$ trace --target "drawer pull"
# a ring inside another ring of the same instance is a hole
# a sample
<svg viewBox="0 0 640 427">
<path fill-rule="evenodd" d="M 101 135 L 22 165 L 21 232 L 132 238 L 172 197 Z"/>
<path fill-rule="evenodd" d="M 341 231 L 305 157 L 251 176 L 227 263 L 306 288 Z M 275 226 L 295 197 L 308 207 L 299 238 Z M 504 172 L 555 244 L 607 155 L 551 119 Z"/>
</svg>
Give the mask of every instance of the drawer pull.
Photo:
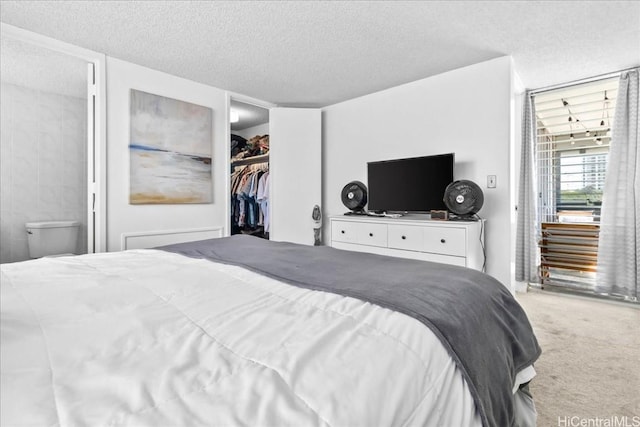
<svg viewBox="0 0 640 427">
<path fill-rule="evenodd" d="M 406 239 L 406 236 L 405 237 L 404 235 L 400 237 L 404 240 Z"/>
<path fill-rule="evenodd" d="M 345 231 L 343 230 L 340 231 L 342 232 L 340 233 L 345 234 Z"/>
<path fill-rule="evenodd" d="M 441 239 L 440 241 L 441 243 L 445 243 L 447 241 L 445 239 Z"/>
<path fill-rule="evenodd" d="M 369 233 L 369 236 L 372 237 L 373 237 L 373 233 Z"/>
</svg>

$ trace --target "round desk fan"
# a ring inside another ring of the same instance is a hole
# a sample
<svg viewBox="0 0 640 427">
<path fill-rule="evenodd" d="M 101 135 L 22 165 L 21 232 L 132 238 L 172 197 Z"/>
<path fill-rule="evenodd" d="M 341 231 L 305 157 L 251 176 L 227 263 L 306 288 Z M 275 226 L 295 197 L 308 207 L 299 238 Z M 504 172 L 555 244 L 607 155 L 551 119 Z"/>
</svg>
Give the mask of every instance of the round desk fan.
<svg viewBox="0 0 640 427">
<path fill-rule="evenodd" d="M 364 209 L 367 202 L 367 188 L 361 181 L 351 181 L 342 189 L 341 196 L 342 203 L 352 211 L 346 214 L 365 214 Z"/>
<path fill-rule="evenodd" d="M 482 208 L 484 200 L 484 196 L 480 187 L 472 181 L 466 180 L 458 180 L 449 184 L 445 190 L 443 201 L 449 210 L 461 220 L 473 220 L 476 213 Z"/>
</svg>

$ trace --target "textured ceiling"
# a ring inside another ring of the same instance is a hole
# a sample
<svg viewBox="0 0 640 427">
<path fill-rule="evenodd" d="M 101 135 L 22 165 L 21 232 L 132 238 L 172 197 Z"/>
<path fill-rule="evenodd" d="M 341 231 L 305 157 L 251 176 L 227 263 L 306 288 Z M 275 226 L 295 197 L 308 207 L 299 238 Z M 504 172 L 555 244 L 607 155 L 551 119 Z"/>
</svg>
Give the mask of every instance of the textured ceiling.
<svg viewBox="0 0 640 427">
<path fill-rule="evenodd" d="M 228 90 L 285 106 L 323 106 L 504 55 L 511 55 L 525 87 L 537 88 L 640 65 L 640 2 L 594 1 L 514 2 L 492 1 L 373 1 L 300 1 L 296 2 L 212 1 L 189 2 L 185 1 L 1 1 L 0 18 L 3 22 L 49 36 L 121 59 Z"/>
</svg>

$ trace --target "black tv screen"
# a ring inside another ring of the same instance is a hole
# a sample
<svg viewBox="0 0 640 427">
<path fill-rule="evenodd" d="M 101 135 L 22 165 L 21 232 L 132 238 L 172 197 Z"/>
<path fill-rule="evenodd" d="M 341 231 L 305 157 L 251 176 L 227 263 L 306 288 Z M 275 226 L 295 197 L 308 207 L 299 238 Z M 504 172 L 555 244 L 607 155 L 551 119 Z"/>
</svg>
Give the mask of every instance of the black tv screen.
<svg viewBox="0 0 640 427">
<path fill-rule="evenodd" d="M 446 210 L 443 198 L 446 187 L 453 181 L 454 159 L 454 153 L 386 161 L 368 162 L 368 211 L 383 212 L 424 212 L 432 210 Z"/>
</svg>

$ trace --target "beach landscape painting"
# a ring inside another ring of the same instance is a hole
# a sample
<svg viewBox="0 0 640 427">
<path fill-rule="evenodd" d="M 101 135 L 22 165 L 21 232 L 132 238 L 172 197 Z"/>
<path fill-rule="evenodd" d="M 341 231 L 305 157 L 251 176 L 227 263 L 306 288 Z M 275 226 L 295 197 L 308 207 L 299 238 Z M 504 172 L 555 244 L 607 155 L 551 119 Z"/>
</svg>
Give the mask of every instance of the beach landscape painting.
<svg viewBox="0 0 640 427">
<path fill-rule="evenodd" d="M 210 108 L 133 89 L 130 94 L 130 141 L 129 145 L 130 163 L 130 204 L 167 204 L 212 203 L 212 112 Z"/>
</svg>

